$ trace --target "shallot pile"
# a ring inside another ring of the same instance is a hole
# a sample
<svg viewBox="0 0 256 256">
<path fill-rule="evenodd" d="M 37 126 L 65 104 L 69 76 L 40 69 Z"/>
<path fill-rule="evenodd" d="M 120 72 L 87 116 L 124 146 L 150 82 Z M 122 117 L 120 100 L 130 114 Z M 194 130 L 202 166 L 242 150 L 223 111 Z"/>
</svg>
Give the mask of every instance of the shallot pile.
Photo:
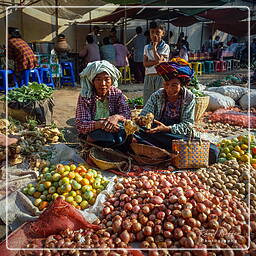
<svg viewBox="0 0 256 256">
<path fill-rule="evenodd" d="M 102 224 L 111 235 L 111 237 L 120 248 L 138 240 L 141 248 L 203 248 L 237 248 L 246 248 L 248 244 L 249 225 L 248 224 L 248 209 L 245 203 L 240 201 L 230 195 L 225 195 L 222 191 L 216 190 L 214 194 L 206 190 L 206 185 L 202 184 L 197 175 L 192 172 L 166 175 L 151 172 L 146 176 L 131 178 L 124 178 L 122 182 L 115 185 L 116 192 L 110 196 L 105 204 L 102 214 Z"/>
</svg>

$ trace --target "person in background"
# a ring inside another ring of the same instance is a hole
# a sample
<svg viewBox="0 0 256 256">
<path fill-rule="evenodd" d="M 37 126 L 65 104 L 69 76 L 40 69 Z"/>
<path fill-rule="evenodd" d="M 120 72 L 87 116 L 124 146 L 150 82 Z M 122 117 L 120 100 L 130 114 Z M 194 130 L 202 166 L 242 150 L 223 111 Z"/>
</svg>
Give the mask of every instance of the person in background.
<svg viewBox="0 0 256 256">
<path fill-rule="evenodd" d="M 122 124 L 126 119 L 130 119 L 131 113 L 125 97 L 121 90 L 117 88 L 121 73 L 116 67 L 107 61 L 103 60 L 89 63 L 80 75 L 81 79 L 81 92 L 79 96 L 76 111 L 76 126 L 80 138 L 89 142 L 91 142 L 104 147 L 115 147 L 115 146 L 123 143 L 126 139 L 126 134 Z"/>
<path fill-rule="evenodd" d="M 184 35 L 185 37 L 184 32 L 181 32 L 178 38 L 177 42 L 176 46 L 177 44 L 177 48 L 179 51 L 182 45 L 181 44 L 184 39 L 186 39 L 184 37 Z"/>
<path fill-rule="evenodd" d="M 216 49 L 217 49 L 220 42 L 219 39 L 220 41 L 220 36 L 216 36 L 214 40 L 213 41 L 213 48 Z"/>
<path fill-rule="evenodd" d="M 185 36 L 184 40 L 181 42 L 182 47 L 184 45 L 185 45 L 188 52 L 190 51 L 189 42 L 187 41 L 188 37 L 189 36 Z"/>
<path fill-rule="evenodd" d="M 69 45 L 66 40 L 66 38 L 64 34 L 59 34 L 57 37 L 57 39 L 54 48 L 54 52 L 57 56 L 60 63 L 62 62 L 69 61 L 68 53 L 72 50 L 71 49 Z"/>
<path fill-rule="evenodd" d="M 100 54 L 99 47 L 93 40 L 93 36 L 91 35 L 87 35 L 86 39 L 87 43 L 84 48 L 84 49 L 81 50 L 79 54 L 79 57 L 82 57 L 83 59 L 82 67 L 85 68 L 89 62 L 97 61 L 100 60 Z"/>
<path fill-rule="evenodd" d="M 209 36 L 208 40 L 204 43 L 203 47 L 203 51 L 205 51 L 209 53 L 212 53 L 213 49 L 213 43 L 212 36 Z"/>
<path fill-rule="evenodd" d="M 110 42 L 110 41 L 109 37 L 105 37 L 103 40 L 103 44 L 100 48 L 100 52 L 101 58 L 102 60 L 106 60 L 113 64 L 114 65 L 116 65 L 116 52 L 114 47 Z"/>
<path fill-rule="evenodd" d="M 146 30 L 144 33 L 144 35 L 147 39 L 147 44 L 149 44 L 151 40 L 150 39 L 150 34 L 149 30 Z"/>
<path fill-rule="evenodd" d="M 112 27 L 109 34 L 110 42 L 111 43 L 113 44 L 118 41 L 117 36 L 117 32 L 115 27 Z"/>
<path fill-rule="evenodd" d="M 144 82 L 145 72 L 145 68 L 143 64 L 143 58 L 144 48 L 147 43 L 147 39 L 145 35 L 142 34 L 142 27 L 138 26 L 137 28 L 136 26 L 136 36 L 133 40 L 134 56 L 133 55 L 134 61 L 134 77 L 136 82 L 138 83 L 142 83 Z"/>
<path fill-rule="evenodd" d="M 165 43 L 162 39 L 165 33 L 164 26 L 160 23 L 154 21 L 150 23 L 150 33 L 151 43 L 144 47 L 144 59 L 143 64 L 144 62 L 145 71 L 144 88 L 143 95 L 144 103 L 146 103 L 151 94 L 157 90 L 162 87 L 163 80 L 161 76 L 158 75 L 156 71 L 155 66 L 159 64 L 160 62 L 169 60 L 170 49 L 168 44 Z"/>
<path fill-rule="evenodd" d="M 93 40 L 99 47 L 101 43 L 100 40 L 100 27 L 96 25 L 93 27 L 93 31 L 87 35 L 91 35 L 93 36 Z"/>
<path fill-rule="evenodd" d="M 129 66 L 129 64 L 128 57 L 130 53 L 129 52 L 126 46 L 121 43 L 117 41 L 113 45 L 115 49 L 116 56 L 116 60 L 115 65 L 116 67 L 120 67 Z"/>
<path fill-rule="evenodd" d="M 188 51 L 186 46 L 185 43 L 184 44 L 183 43 L 179 52 L 179 57 L 186 60 L 187 62 L 189 58 L 188 55 Z"/>
<path fill-rule="evenodd" d="M 18 29 L 13 27 L 9 27 L 8 30 L 8 58 L 13 60 L 15 64 L 15 71 L 18 82 L 20 82 L 22 78 L 22 73 L 24 70 L 33 69 L 38 66 L 37 58 L 36 57 L 34 53 L 27 43 L 23 40 L 20 33 Z"/>
</svg>

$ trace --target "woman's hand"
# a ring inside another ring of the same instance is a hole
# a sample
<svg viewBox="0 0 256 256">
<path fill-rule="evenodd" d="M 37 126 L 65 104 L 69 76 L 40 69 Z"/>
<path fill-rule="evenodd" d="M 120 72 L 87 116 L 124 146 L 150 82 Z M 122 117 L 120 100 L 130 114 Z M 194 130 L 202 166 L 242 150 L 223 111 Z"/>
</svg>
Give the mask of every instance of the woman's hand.
<svg viewBox="0 0 256 256">
<path fill-rule="evenodd" d="M 153 133 L 162 132 L 170 132 L 170 127 L 165 125 L 159 121 L 155 120 L 154 119 L 154 123 L 157 124 L 157 127 L 149 130 L 146 132 L 153 134 Z"/>
<path fill-rule="evenodd" d="M 118 122 L 121 120 L 120 115 L 113 115 L 109 117 L 105 120 L 105 121 L 102 129 L 106 131 L 107 132 L 115 132 L 119 131 L 119 126 Z"/>
</svg>

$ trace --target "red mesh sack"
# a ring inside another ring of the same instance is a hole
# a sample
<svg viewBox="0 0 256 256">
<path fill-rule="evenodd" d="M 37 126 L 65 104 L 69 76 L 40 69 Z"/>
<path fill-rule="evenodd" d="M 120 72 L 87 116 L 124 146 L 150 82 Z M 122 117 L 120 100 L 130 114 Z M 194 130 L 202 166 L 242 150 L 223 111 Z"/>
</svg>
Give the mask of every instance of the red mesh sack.
<svg viewBox="0 0 256 256">
<path fill-rule="evenodd" d="M 67 229 L 74 230 L 89 228 L 95 229 L 99 229 L 99 226 L 91 224 L 87 222 L 80 212 L 76 210 L 73 206 L 63 200 L 59 197 L 42 213 L 38 219 L 30 224 L 30 232 L 33 237 L 46 237 L 53 234 L 56 234 Z"/>
<path fill-rule="evenodd" d="M 213 114 L 209 116 L 209 119 L 214 122 L 228 123 L 229 124 L 244 127 L 248 127 L 249 125 L 249 117 L 247 113 L 240 112 L 232 110 L 218 109 L 220 110 L 216 110 Z M 256 115 L 251 113 L 250 116 L 250 127 L 252 128 L 256 128 Z"/>
</svg>

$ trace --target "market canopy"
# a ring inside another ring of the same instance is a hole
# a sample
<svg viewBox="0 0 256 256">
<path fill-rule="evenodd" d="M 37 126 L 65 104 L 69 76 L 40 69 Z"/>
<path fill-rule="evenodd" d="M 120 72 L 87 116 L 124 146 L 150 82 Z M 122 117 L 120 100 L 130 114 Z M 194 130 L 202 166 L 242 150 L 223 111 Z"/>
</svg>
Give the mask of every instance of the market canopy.
<svg viewBox="0 0 256 256">
<path fill-rule="evenodd" d="M 214 9 L 206 10 L 205 12 L 198 14 L 198 16 L 212 20 L 218 23 L 223 23 L 228 24 L 226 23 L 232 24 L 235 22 L 248 18 L 249 12 L 247 8 L 242 8 L 244 9 L 238 8 L 223 8 L 221 9 Z"/>
<path fill-rule="evenodd" d="M 192 16 L 183 16 L 179 17 L 175 19 L 170 21 L 174 26 L 179 27 L 187 27 L 193 25 L 195 23 L 199 22 L 199 20 Z"/>
</svg>

